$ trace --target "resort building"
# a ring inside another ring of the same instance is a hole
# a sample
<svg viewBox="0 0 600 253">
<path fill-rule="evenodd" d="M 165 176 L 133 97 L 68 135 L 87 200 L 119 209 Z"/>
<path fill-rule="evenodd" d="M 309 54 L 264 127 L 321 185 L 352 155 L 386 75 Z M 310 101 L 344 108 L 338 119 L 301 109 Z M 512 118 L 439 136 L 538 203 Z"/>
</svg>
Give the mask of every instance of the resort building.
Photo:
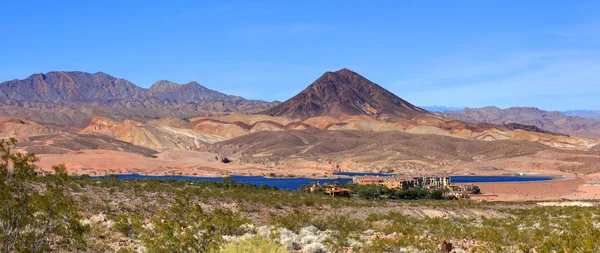
<svg viewBox="0 0 600 253">
<path fill-rule="evenodd" d="M 393 189 L 406 189 L 415 187 L 426 188 L 440 188 L 447 187 L 450 183 L 450 177 L 424 176 L 415 177 L 399 176 L 357 176 L 353 178 L 353 182 L 357 184 L 364 185 L 382 185 L 388 188 Z"/>
<path fill-rule="evenodd" d="M 338 187 L 330 186 L 326 186 L 325 190 L 326 191 L 324 192 L 333 197 L 337 197 L 341 196 L 345 197 L 349 197 L 350 195 L 351 190 L 348 188 Z"/>
<path fill-rule="evenodd" d="M 351 192 L 352 192 L 351 189 L 337 186 L 335 185 L 326 183 L 326 184 L 321 185 L 317 184 L 311 185 L 310 187 L 304 188 L 304 191 L 308 191 L 312 192 L 321 191 L 330 196 L 335 197 L 343 196 L 344 197 L 349 197 Z"/>
<path fill-rule="evenodd" d="M 390 189 L 406 189 L 410 188 L 415 187 L 415 182 L 416 181 L 411 178 L 398 176 L 391 176 L 393 177 L 388 177 L 384 180 L 383 185 Z"/>
<path fill-rule="evenodd" d="M 414 178 L 416 187 L 427 188 L 439 188 L 448 186 L 450 183 L 450 178 L 448 177 L 440 177 L 428 176 L 425 176 L 421 177 L 416 177 Z"/>
<path fill-rule="evenodd" d="M 364 185 L 377 185 L 384 184 L 386 177 L 374 176 L 357 176 L 353 178 L 353 182 L 357 184 Z"/>
</svg>

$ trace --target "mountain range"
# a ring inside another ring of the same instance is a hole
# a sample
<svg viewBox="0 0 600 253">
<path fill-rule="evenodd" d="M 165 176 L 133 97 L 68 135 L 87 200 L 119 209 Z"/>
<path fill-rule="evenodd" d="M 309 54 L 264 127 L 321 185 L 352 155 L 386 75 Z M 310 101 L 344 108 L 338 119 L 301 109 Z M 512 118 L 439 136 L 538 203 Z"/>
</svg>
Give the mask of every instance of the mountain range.
<svg viewBox="0 0 600 253">
<path fill-rule="evenodd" d="M 190 82 L 186 84 L 179 84 L 164 80 L 158 81 L 148 89 L 142 88 L 122 78 L 117 78 L 101 72 L 92 74 L 78 71 L 68 72 L 56 71 L 43 74 L 34 74 L 22 80 L 13 80 L 0 83 L 0 103 L 7 105 L 31 105 L 49 103 L 59 105 L 84 105 L 123 106 L 128 108 L 137 107 L 152 108 L 183 103 L 197 103 L 221 101 L 229 102 L 244 101 L 242 97 L 228 95 L 206 88 L 195 82 Z"/>
<path fill-rule="evenodd" d="M 270 171 L 282 166 L 289 172 L 329 173 L 321 169 L 323 161 L 346 169 L 387 170 L 400 167 L 414 169 L 459 167 L 467 169 L 481 165 L 495 166 L 499 163 L 515 166 L 523 164 L 520 159 L 531 159 L 545 151 L 552 155 L 536 158 L 550 165 L 555 156 L 570 157 L 581 154 L 583 158 L 553 162 L 570 169 L 596 162 L 594 152 L 599 152 L 600 142 L 592 139 L 594 131 L 577 127 L 582 118 L 527 108 L 504 110 L 489 108 L 477 111 L 466 109 L 459 112 L 432 113 L 414 105 L 348 68 L 325 73 L 293 97 L 281 103 L 250 100 L 208 89 L 195 82 L 183 84 L 162 80 L 145 89 L 125 80 L 102 73 L 54 72 L 33 75 L 23 80 L 0 83 L 0 137 L 17 137 L 20 141 L 19 148 L 40 154 L 47 161 L 71 163 L 71 167 L 83 169 L 118 165 L 131 166 L 126 172 L 140 172 L 140 167 L 149 167 L 151 172 L 165 168 L 165 161 L 180 169 L 169 168 L 170 174 L 179 171 L 196 171 L 198 166 L 211 168 L 199 173 L 225 170 L 218 157 L 228 157 L 231 161 L 226 170 L 252 168 L 256 171 Z M 595 120 L 589 119 L 589 127 L 595 127 Z M 116 162 L 105 163 L 107 157 Z M 80 154 L 86 157 L 75 160 Z"/>
<path fill-rule="evenodd" d="M 447 118 L 451 118 L 463 121 L 478 123 L 500 124 L 499 125 L 514 123 L 533 126 L 548 131 L 596 139 L 600 139 L 600 120 L 588 118 L 584 118 L 577 116 L 569 116 L 565 113 L 556 111 L 546 111 L 531 107 L 515 107 L 504 109 L 491 106 L 480 108 L 467 108 L 460 111 L 448 111 L 435 113 L 438 115 Z"/>
<path fill-rule="evenodd" d="M 248 100 L 238 96 L 227 95 L 207 88 L 193 81 L 186 84 L 179 84 L 164 80 L 158 81 L 148 89 L 142 88 L 122 78 L 117 78 L 101 72 L 94 73 L 56 71 L 43 74 L 34 74 L 22 80 L 13 80 L 0 83 L 0 116 L 5 116 L 23 118 L 44 124 L 48 124 L 61 127 L 82 129 L 86 127 L 96 115 L 120 121 L 130 119 L 145 121 L 168 117 L 179 117 L 184 118 L 198 116 L 220 115 L 237 112 L 250 113 L 264 110 L 272 107 L 280 103 L 255 100 Z"/>
<path fill-rule="evenodd" d="M 562 112 L 564 113 L 568 116 L 576 116 L 584 118 L 595 119 L 600 119 L 600 110 L 570 110 Z"/>
</svg>

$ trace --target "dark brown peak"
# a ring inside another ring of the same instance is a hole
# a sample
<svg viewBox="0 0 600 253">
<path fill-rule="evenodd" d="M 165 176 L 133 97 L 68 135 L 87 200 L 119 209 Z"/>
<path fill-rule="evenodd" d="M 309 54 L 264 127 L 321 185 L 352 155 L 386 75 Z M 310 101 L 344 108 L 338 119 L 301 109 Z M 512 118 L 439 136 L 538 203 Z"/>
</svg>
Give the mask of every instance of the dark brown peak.
<svg viewBox="0 0 600 253">
<path fill-rule="evenodd" d="M 347 68 L 343 68 L 337 71 L 336 72 L 336 73 L 346 75 L 353 74 L 358 75 L 360 75 L 355 72 Z"/>
<path fill-rule="evenodd" d="M 334 84 L 338 85 L 343 84 L 353 86 L 359 84 L 365 84 L 369 83 L 372 84 L 372 82 L 366 78 L 359 74 L 348 69 L 344 68 L 334 72 L 329 71 L 325 73 L 312 84 Z"/>
<path fill-rule="evenodd" d="M 358 76 L 362 77 L 361 75 L 357 73 L 346 68 L 343 68 L 337 71 L 328 71 L 322 76 Z"/>
<path fill-rule="evenodd" d="M 343 69 L 333 72 L 326 72 L 308 87 L 295 96 L 281 104 L 262 113 L 273 116 L 283 116 L 301 120 L 312 117 L 324 115 L 340 116 L 343 115 L 367 115 L 374 118 L 384 120 L 392 120 L 409 118 L 417 114 L 429 114 L 424 110 L 419 108 L 411 104 L 362 76 L 348 69 Z"/>
</svg>

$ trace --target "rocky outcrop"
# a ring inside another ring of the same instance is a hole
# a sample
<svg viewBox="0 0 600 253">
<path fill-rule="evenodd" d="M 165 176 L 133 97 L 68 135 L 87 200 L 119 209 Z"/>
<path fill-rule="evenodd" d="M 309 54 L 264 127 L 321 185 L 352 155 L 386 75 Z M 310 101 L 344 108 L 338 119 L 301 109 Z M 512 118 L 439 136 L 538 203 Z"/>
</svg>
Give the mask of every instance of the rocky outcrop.
<svg viewBox="0 0 600 253">
<path fill-rule="evenodd" d="M 523 130 L 533 132 L 541 133 L 545 133 L 555 135 L 568 136 L 568 135 L 557 133 L 552 132 L 541 129 L 538 127 L 530 125 L 526 125 L 514 123 L 507 123 L 509 124 L 504 124 L 503 126 L 511 130 Z"/>
</svg>

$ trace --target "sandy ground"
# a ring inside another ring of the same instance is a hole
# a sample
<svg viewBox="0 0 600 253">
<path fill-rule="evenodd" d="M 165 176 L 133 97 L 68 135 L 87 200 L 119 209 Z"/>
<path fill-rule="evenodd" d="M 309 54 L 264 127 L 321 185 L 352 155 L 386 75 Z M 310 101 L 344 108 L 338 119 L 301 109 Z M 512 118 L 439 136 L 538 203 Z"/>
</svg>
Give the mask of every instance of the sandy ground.
<svg viewBox="0 0 600 253">
<path fill-rule="evenodd" d="M 240 165 L 222 163 L 215 159 L 215 154 L 206 152 L 171 150 L 159 153 L 157 158 L 151 158 L 132 153 L 104 150 L 85 150 L 71 152 L 64 154 L 38 154 L 39 159 L 38 166 L 44 171 L 50 172 L 53 165 L 64 163 L 71 174 L 84 174 L 95 175 L 118 174 L 172 175 L 220 176 L 233 174 L 240 175 L 268 175 L 272 173 L 281 176 L 321 176 L 325 175 L 323 170 L 318 168 L 304 167 L 292 170 L 248 164 Z"/>
<path fill-rule="evenodd" d="M 581 191 L 580 188 L 585 182 L 581 179 L 560 179 L 560 180 L 536 182 L 520 182 L 498 183 L 477 183 L 476 185 L 480 187 L 483 194 L 472 198 L 477 199 L 492 201 L 535 201 L 540 200 L 579 199 L 589 199 L 589 193 Z M 595 197 L 600 199 L 600 196 Z"/>
</svg>

